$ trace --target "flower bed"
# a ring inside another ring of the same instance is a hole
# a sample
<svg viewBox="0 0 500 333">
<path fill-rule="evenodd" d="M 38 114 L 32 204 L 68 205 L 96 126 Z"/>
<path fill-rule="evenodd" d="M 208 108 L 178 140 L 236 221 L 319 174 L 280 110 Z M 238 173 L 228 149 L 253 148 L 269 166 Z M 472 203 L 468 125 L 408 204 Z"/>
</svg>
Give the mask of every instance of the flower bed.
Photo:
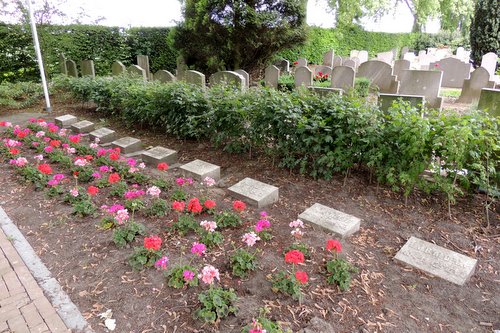
<svg viewBox="0 0 500 333">
<path fill-rule="evenodd" d="M 313 251 L 315 262 L 325 262 L 330 251 L 340 252 L 340 246 L 331 247 L 333 240 L 328 240 L 325 251 L 310 248 L 300 240 L 304 237 L 304 224 L 299 220 L 290 222 L 290 240 L 275 240 L 272 219 L 266 212 L 253 211 L 242 201 L 232 200 L 214 189 L 215 181 L 207 177 L 201 183 L 188 178 L 176 177 L 163 162 L 152 169 L 137 160 L 123 156 L 119 149 L 102 149 L 97 142 L 88 142 L 80 135 L 72 135 L 66 130 L 39 119 L 32 119 L 28 127 L 24 128 L 0 121 L 1 126 L 6 128 L 0 146 L 0 160 L 10 165 L 19 177 L 57 202 L 64 202 L 71 207 L 71 214 L 95 223 L 97 228 L 94 232 L 108 239 L 108 245 L 126 253 L 128 264 L 137 276 L 146 270 L 157 270 L 153 273 L 163 277 L 164 288 L 179 289 L 181 295 L 188 292 L 197 299 L 193 313 L 200 323 L 207 322 L 213 325 L 223 325 L 226 317 L 238 312 L 238 297 L 245 294 L 246 283 L 256 278 L 257 268 L 269 280 L 267 289 L 289 295 L 300 302 L 308 302 L 303 289 L 310 290 L 325 287 L 328 281 L 343 290 L 348 289 L 352 267 L 347 263 L 333 271 L 327 264 L 310 264 Z M 266 317 L 264 313 L 255 312 L 241 328 L 250 332 L 281 332 L 280 325 Z M 107 328 L 121 327 L 109 313 L 103 315 Z M 278 242 L 289 242 L 289 248 L 277 252 L 273 246 Z M 261 263 L 265 257 L 272 257 L 271 262 Z M 266 308 L 262 298 L 260 307 Z M 332 274 L 342 278 L 331 279 Z M 275 274 L 276 267 L 283 269 Z"/>
</svg>

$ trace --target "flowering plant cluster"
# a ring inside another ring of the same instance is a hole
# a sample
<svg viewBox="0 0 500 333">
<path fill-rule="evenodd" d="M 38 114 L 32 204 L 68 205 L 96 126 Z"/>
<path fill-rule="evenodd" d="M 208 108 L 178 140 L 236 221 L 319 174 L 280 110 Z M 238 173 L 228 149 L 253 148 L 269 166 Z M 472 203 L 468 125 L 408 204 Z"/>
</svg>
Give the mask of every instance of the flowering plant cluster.
<svg viewBox="0 0 500 333">
<path fill-rule="evenodd" d="M 341 243 L 337 240 L 329 239 L 326 244 L 326 250 L 333 258 L 325 263 L 324 272 L 328 283 L 337 285 L 341 291 L 345 291 L 349 289 L 351 280 L 351 273 L 357 272 L 357 269 L 344 259 L 338 258 L 338 254 L 342 252 L 342 247 Z"/>
<path fill-rule="evenodd" d="M 329 74 L 320 72 L 319 72 L 313 77 L 314 81 L 322 82 L 326 82 L 329 78 Z"/>
<path fill-rule="evenodd" d="M 144 242 L 142 247 L 135 247 L 133 252 L 129 259 L 129 263 L 131 267 L 135 270 L 140 270 L 146 267 L 160 266 L 161 269 L 166 270 L 166 265 L 168 262 L 168 257 L 163 258 L 161 251 L 162 239 L 159 237 L 154 235 L 152 236 L 144 238 Z"/>
</svg>

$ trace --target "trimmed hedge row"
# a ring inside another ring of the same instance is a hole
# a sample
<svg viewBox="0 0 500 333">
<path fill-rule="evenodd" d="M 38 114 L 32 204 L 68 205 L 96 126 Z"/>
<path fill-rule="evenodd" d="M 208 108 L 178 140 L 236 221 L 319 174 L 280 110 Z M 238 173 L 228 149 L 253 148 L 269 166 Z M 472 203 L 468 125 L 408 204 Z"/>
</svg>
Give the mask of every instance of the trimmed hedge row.
<svg viewBox="0 0 500 333">
<path fill-rule="evenodd" d="M 180 82 L 169 84 L 145 83 L 130 78 L 108 79 L 73 78 L 63 77 L 56 80 L 54 88 L 68 92 L 79 101 L 95 101 L 99 114 L 118 117 L 131 126 L 145 125 L 182 138 L 209 139 L 217 146 L 231 152 L 257 151 L 271 156 L 279 165 L 316 178 L 330 179 L 337 173 L 347 174 L 354 169 L 366 170 L 380 182 L 409 195 L 415 187 L 428 191 L 436 190 L 445 193 L 451 202 L 458 195 L 474 190 L 478 185 L 487 188 L 498 188 L 500 147 L 499 120 L 478 111 L 465 116 L 431 114 L 424 119 L 419 112 L 406 105 L 395 105 L 386 113 L 360 99 L 334 96 L 323 98 L 305 91 L 283 92 L 267 89 L 251 89 L 243 93 L 230 88 L 218 87 L 205 91 L 198 87 Z M 420 176 L 425 169 L 433 170 L 430 182 Z"/>
</svg>

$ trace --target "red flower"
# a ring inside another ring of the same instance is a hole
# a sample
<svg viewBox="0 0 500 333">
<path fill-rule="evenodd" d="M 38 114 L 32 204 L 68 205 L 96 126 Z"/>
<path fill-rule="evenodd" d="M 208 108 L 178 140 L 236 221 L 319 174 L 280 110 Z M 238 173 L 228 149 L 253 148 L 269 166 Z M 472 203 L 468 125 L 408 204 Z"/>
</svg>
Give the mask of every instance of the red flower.
<svg viewBox="0 0 500 333">
<path fill-rule="evenodd" d="M 188 211 L 192 212 L 193 213 L 201 213 L 203 209 L 203 208 L 200 203 L 198 198 L 194 198 L 190 200 L 188 204 Z"/>
<path fill-rule="evenodd" d="M 0 121 L 0 127 L 5 127 L 7 123 L 6 121 Z"/>
<path fill-rule="evenodd" d="M 185 208 L 185 202 L 181 201 L 174 201 L 172 204 L 172 208 L 177 211 L 179 212 L 183 212 Z"/>
<path fill-rule="evenodd" d="M 55 148 L 60 147 L 61 143 L 61 141 L 57 140 L 51 140 L 49 143 L 49 145 Z"/>
<path fill-rule="evenodd" d="M 96 195 L 99 191 L 99 189 L 97 187 L 93 186 L 89 186 L 87 190 L 87 193 L 92 196 Z"/>
<path fill-rule="evenodd" d="M 149 237 L 145 237 L 144 240 L 144 246 L 146 249 L 158 251 L 161 247 L 162 241 L 160 237 L 156 236 L 153 236 Z"/>
<path fill-rule="evenodd" d="M 73 174 L 74 177 L 78 177 L 79 173 L 78 171 L 74 171 Z"/>
<path fill-rule="evenodd" d="M 298 61 L 296 61 L 292 64 L 294 65 L 298 65 Z"/>
<path fill-rule="evenodd" d="M 212 200 L 206 200 L 204 203 L 205 208 L 210 209 L 214 208 L 215 206 L 216 208 L 216 202 Z"/>
<path fill-rule="evenodd" d="M 161 162 L 163 163 L 159 163 L 157 166 L 157 169 L 161 171 L 167 171 L 169 167 L 167 163 Z"/>
<path fill-rule="evenodd" d="M 80 136 L 74 135 L 76 136 L 70 136 L 69 138 L 70 142 L 75 143 L 79 143 L 80 141 Z"/>
<path fill-rule="evenodd" d="M 109 175 L 108 180 L 108 181 L 110 184 L 118 182 L 120 179 L 120 175 L 117 173 L 113 173 Z"/>
<path fill-rule="evenodd" d="M 299 264 L 304 262 L 304 255 L 301 251 L 297 250 L 291 250 L 285 254 L 285 261 L 286 263 Z"/>
<path fill-rule="evenodd" d="M 338 253 L 339 253 L 342 251 L 342 247 L 341 243 L 337 240 L 336 240 L 331 239 L 327 240 L 326 248 L 328 251 L 332 251 L 333 250 Z"/>
<path fill-rule="evenodd" d="M 306 284 L 308 281 L 308 276 L 306 272 L 302 271 L 297 271 L 295 274 L 295 278 L 302 284 Z"/>
<path fill-rule="evenodd" d="M 42 173 L 48 175 L 52 173 L 52 169 L 51 169 L 50 165 L 46 164 L 41 164 L 36 168 Z"/>
<path fill-rule="evenodd" d="M 85 155 L 84 158 L 88 161 L 89 161 L 93 160 L 93 156 L 91 155 Z"/>
<path fill-rule="evenodd" d="M 241 212 L 246 209 L 246 204 L 244 202 L 236 200 L 236 201 L 233 202 L 233 209 L 239 212 Z"/>
<path fill-rule="evenodd" d="M 17 135 L 18 138 L 21 139 L 27 136 L 27 133 L 25 132 L 19 132 Z"/>
<path fill-rule="evenodd" d="M 113 152 L 115 153 L 111 153 L 109 156 L 110 159 L 114 161 L 118 160 L 120 157 L 120 153 L 118 152 L 119 153 Z"/>
<path fill-rule="evenodd" d="M 12 148 L 9 150 L 10 154 L 15 155 L 19 153 L 19 150 L 15 148 Z"/>
</svg>

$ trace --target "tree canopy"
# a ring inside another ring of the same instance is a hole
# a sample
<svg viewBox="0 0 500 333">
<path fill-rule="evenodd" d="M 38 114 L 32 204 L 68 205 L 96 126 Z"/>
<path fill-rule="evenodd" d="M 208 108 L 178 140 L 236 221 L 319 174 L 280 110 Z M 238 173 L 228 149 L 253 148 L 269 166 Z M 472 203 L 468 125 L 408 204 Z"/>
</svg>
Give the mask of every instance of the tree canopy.
<svg viewBox="0 0 500 333">
<path fill-rule="evenodd" d="M 187 64 L 193 66 L 198 70 L 205 71 L 209 73 L 224 69 L 236 70 L 241 68 L 249 71 L 263 66 L 279 51 L 304 42 L 306 37 L 306 0 L 186 0 L 183 4 L 184 21 L 178 26 L 175 36 L 175 46 L 180 50 Z"/>
<path fill-rule="evenodd" d="M 470 31 L 471 57 L 476 65 L 479 66 L 483 55 L 489 52 L 493 52 L 500 56 L 500 5 L 499 0 L 478 0 L 476 4 Z"/>
</svg>

